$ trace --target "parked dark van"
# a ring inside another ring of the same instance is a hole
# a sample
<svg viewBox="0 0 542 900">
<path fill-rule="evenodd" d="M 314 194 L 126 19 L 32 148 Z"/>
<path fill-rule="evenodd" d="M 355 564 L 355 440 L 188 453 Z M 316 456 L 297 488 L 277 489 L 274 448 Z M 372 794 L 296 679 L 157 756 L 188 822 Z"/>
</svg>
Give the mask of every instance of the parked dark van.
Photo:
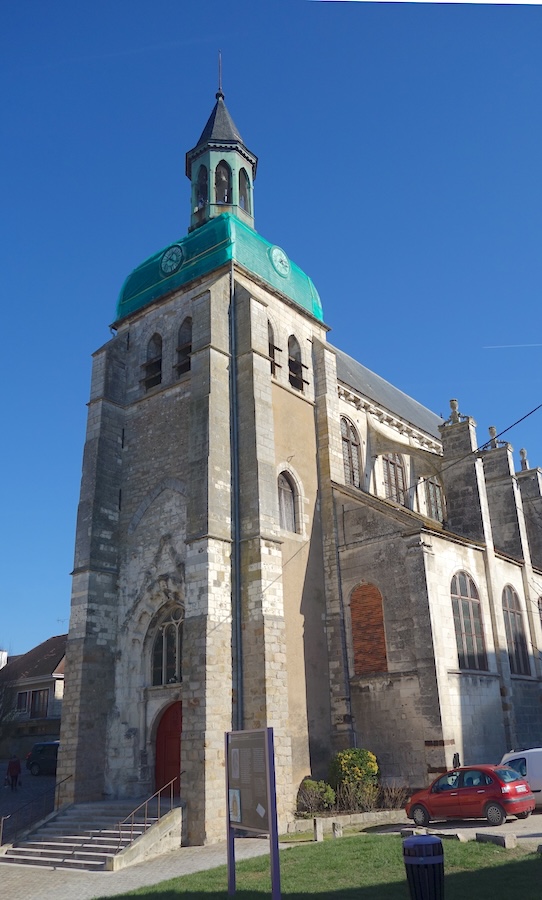
<svg viewBox="0 0 542 900">
<path fill-rule="evenodd" d="M 26 768 L 29 769 L 32 775 L 52 775 L 56 774 L 57 764 L 57 758 L 59 745 L 59 741 L 43 742 L 34 744 L 30 752 L 26 758 Z"/>
</svg>

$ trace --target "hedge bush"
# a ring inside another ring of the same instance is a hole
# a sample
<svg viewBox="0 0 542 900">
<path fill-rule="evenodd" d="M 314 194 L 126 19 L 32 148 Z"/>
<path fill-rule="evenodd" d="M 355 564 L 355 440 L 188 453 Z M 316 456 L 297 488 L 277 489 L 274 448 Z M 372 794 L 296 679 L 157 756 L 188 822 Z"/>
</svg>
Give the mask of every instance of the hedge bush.
<svg viewBox="0 0 542 900">
<path fill-rule="evenodd" d="M 297 803 L 297 809 L 299 812 L 312 814 L 319 812 L 326 811 L 334 807 L 336 800 L 336 794 L 332 787 L 326 782 L 322 780 L 317 782 L 310 779 L 305 779 L 301 784 L 298 792 Z"/>
<path fill-rule="evenodd" d="M 359 748 L 351 748 L 337 752 L 331 761 L 329 773 L 329 782 L 335 790 L 341 785 L 348 785 L 354 788 L 359 788 L 363 786 L 376 785 L 378 781 L 378 775 L 379 769 L 376 757 L 371 751 Z"/>
</svg>

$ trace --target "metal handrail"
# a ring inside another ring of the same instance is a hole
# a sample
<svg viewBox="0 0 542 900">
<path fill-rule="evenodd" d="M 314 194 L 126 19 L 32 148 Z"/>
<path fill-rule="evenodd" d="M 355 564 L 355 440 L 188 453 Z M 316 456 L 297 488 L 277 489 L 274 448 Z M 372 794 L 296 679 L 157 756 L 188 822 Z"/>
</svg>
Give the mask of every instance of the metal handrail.
<svg viewBox="0 0 542 900">
<path fill-rule="evenodd" d="M 135 816 L 142 809 L 144 809 L 143 822 L 146 830 L 148 821 L 148 805 L 157 797 L 157 820 L 160 821 L 161 817 L 161 795 L 169 789 L 169 809 L 165 811 L 171 811 L 174 806 L 173 800 L 174 796 L 174 786 L 184 772 L 182 771 L 169 782 L 140 804 L 123 820 L 118 822 L 119 834 L 119 848 L 123 837 L 122 826 L 130 824 L 130 840 L 128 846 L 135 840 L 134 835 Z"/>
<path fill-rule="evenodd" d="M 60 786 L 73 777 L 69 775 L 56 784 L 54 788 L 46 791 L 19 807 L 12 813 L 6 816 L 2 816 L 0 820 L 0 847 L 3 843 L 4 829 L 4 822 L 11 818 L 15 823 L 23 814 L 25 809 L 41 804 L 40 815 L 31 815 L 28 819 L 18 830 L 20 831 L 30 826 L 40 818 L 45 809 L 45 799 L 53 796 L 53 800 L 51 812 L 58 806 L 58 795 Z M 10 836 L 10 839 L 17 835 L 17 829 L 15 828 Z"/>
</svg>

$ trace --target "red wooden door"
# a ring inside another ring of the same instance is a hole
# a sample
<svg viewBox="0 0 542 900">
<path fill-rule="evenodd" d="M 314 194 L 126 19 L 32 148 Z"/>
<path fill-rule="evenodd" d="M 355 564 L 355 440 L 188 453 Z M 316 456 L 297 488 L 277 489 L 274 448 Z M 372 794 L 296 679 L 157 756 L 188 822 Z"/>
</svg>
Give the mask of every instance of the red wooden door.
<svg viewBox="0 0 542 900">
<path fill-rule="evenodd" d="M 156 742 L 155 789 L 158 790 L 180 774 L 181 729 L 182 723 L 182 706 L 180 700 L 167 708 L 162 716 L 157 729 Z M 180 794 L 180 777 L 175 784 L 175 796 Z"/>
</svg>

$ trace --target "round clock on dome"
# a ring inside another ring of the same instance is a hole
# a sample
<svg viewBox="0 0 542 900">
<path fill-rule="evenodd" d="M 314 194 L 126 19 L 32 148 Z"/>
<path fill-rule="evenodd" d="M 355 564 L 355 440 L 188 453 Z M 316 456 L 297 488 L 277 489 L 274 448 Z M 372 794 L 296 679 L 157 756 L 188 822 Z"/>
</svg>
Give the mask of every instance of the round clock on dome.
<svg viewBox="0 0 542 900">
<path fill-rule="evenodd" d="M 179 269 L 183 261 L 183 251 L 180 245 L 173 245 L 164 251 L 160 263 L 160 269 L 163 275 L 170 275 Z"/>
<path fill-rule="evenodd" d="M 290 263 L 284 251 L 279 246 L 273 246 L 269 251 L 270 260 L 276 272 L 281 276 L 286 278 L 290 272 Z"/>
</svg>

